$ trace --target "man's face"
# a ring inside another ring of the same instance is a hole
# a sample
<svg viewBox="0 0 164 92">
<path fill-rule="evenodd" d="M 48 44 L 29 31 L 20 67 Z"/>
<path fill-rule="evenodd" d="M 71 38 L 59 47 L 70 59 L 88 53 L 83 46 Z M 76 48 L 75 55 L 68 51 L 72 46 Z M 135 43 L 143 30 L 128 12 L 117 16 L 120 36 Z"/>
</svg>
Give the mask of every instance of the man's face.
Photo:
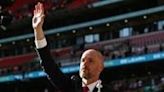
<svg viewBox="0 0 164 92">
<path fill-rule="evenodd" d="M 101 64 L 103 64 L 103 60 L 101 54 L 94 50 L 88 50 L 84 52 L 81 58 L 80 69 L 80 73 L 79 71 L 80 75 L 81 78 L 90 79 L 94 77 L 99 77 L 100 74 L 103 69 L 103 65 Z"/>
</svg>

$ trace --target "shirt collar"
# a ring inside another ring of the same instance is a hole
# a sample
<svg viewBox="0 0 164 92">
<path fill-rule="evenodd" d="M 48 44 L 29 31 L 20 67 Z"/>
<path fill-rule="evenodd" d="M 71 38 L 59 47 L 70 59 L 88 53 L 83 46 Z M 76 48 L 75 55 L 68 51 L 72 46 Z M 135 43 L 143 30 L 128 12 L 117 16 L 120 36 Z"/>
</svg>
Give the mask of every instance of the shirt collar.
<svg viewBox="0 0 164 92">
<path fill-rule="evenodd" d="M 93 92 L 94 89 L 98 83 L 99 80 L 98 80 L 86 86 L 89 88 L 89 92 Z M 86 85 L 83 84 L 82 86 L 84 87 Z"/>
</svg>

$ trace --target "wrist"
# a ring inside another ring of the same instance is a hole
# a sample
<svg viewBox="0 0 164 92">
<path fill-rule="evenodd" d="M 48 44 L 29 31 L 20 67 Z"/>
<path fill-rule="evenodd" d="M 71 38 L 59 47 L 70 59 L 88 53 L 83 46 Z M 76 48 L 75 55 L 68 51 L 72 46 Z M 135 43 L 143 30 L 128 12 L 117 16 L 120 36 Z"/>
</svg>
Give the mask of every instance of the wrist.
<svg viewBox="0 0 164 92">
<path fill-rule="evenodd" d="M 43 27 L 36 27 L 38 28 L 33 28 L 35 32 L 38 31 L 44 30 L 41 28 Z"/>
<path fill-rule="evenodd" d="M 36 28 L 38 29 L 34 29 L 34 33 L 36 41 L 37 40 L 41 40 L 45 38 L 44 33 L 42 28 Z"/>
</svg>

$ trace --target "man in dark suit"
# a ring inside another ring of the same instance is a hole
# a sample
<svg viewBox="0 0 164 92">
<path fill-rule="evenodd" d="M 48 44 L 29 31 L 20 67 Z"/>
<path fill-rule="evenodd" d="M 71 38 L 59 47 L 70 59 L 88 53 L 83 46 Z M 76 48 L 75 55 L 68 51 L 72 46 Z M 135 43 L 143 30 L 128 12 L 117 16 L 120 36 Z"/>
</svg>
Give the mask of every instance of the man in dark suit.
<svg viewBox="0 0 164 92">
<path fill-rule="evenodd" d="M 101 80 L 99 78 L 100 74 L 104 68 L 103 62 L 104 60 L 103 56 L 100 52 L 93 49 L 86 50 L 82 55 L 80 65 L 80 70 L 79 72 L 80 78 L 76 77 L 72 78 L 72 79 L 63 74 L 57 65 L 53 60 L 51 55 L 50 54 L 50 50 L 48 49 L 48 45 L 42 28 L 44 21 L 44 16 L 45 18 L 44 12 L 44 8 L 42 4 L 43 3 L 39 3 L 35 6 L 34 15 L 32 20 L 32 24 L 34 31 L 35 39 L 36 49 L 37 47 L 37 52 L 40 58 L 42 67 L 43 67 L 45 72 L 46 72 L 48 77 L 54 85 L 55 86 L 62 92 L 112 92 L 111 89 L 104 85 L 103 84 Z"/>
</svg>

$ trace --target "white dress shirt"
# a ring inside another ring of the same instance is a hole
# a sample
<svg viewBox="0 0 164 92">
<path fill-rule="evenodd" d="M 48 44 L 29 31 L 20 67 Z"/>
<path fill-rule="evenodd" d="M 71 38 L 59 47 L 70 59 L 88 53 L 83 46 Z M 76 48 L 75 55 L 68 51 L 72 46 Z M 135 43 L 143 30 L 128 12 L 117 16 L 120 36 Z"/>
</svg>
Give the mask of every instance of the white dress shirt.
<svg viewBox="0 0 164 92">
<path fill-rule="evenodd" d="M 35 40 L 35 44 L 37 49 L 43 48 L 43 47 L 47 46 L 47 42 L 45 37 L 44 39 L 40 40 Z"/>
<path fill-rule="evenodd" d="M 94 88 L 95 88 L 99 81 L 98 79 L 96 82 L 95 80 L 95 82 L 88 85 L 86 86 L 89 88 L 89 92 L 93 92 Z M 83 87 L 86 85 L 82 84 Z"/>
</svg>

